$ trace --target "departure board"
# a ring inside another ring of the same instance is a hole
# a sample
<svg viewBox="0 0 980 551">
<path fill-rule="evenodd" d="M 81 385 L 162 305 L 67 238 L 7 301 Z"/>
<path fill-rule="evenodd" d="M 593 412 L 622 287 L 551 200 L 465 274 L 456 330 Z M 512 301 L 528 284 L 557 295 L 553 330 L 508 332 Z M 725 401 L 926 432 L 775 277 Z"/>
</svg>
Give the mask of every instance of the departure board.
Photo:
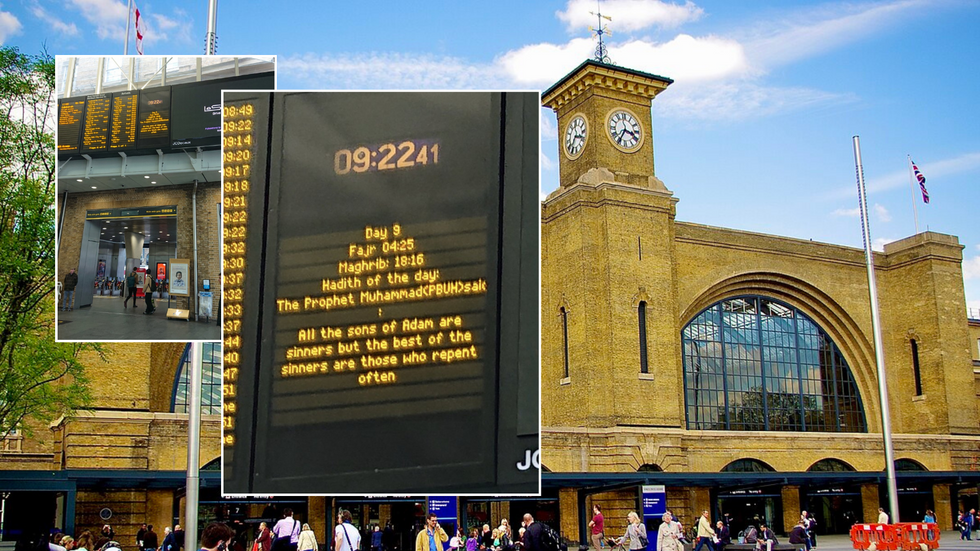
<svg viewBox="0 0 980 551">
<path fill-rule="evenodd" d="M 112 93 L 112 99 L 109 140 L 109 151 L 135 149 L 137 141 L 137 113 L 139 96 L 137 90 Z"/>
<path fill-rule="evenodd" d="M 82 124 L 85 102 L 85 98 L 70 98 L 72 99 L 59 100 L 58 107 L 59 105 L 58 125 L 57 129 L 58 133 L 58 150 L 59 154 L 65 154 L 78 153 L 81 140 Z"/>
<path fill-rule="evenodd" d="M 171 104 L 170 99 L 171 92 L 169 87 L 140 91 L 138 110 L 138 148 L 143 149 L 169 148 L 170 144 Z"/>
<path fill-rule="evenodd" d="M 224 205 L 226 217 L 240 211 L 242 233 L 225 223 L 225 370 L 236 369 L 236 416 L 225 421 L 226 493 L 538 492 L 539 468 L 531 467 L 538 440 L 538 265 L 537 96 L 530 93 L 279 93 L 243 102 L 238 93 L 224 93 Z M 267 140 L 270 157 L 260 163 L 248 146 Z M 466 435 L 466 454 L 449 453 L 449 444 Z M 256 234 L 264 235 L 264 245 L 229 246 Z M 255 176 L 268 173 L 266 191 L 257 192 Z M 234 320 L 256 318 L 254 333 Z M 245 277 L 240 293 L 226 285 Z M 259 106 L 268 103 L 273 115 L 260 116 Z M 390 452 L 363 443 L 366 435 Z M 245 405 L 241 388 L 255 389 Z"/>
<path fill-rule="evenodd" d="M 81 152 L 85 153 L 106 151 L 108 147 L 108 142 L 111 96 L 107 94 L 86 96 L 85 107 L 85 117 L 83 126 Z"/>
</svg>

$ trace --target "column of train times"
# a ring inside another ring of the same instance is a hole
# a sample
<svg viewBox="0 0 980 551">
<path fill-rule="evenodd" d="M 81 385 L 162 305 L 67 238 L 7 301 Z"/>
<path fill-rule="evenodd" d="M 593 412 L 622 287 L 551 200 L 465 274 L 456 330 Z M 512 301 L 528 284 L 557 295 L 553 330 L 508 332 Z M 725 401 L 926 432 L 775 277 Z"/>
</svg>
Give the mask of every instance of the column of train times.
<svg viewBox="0 0 980 551">
<path fill-rule="evenodd" d="M 246 257 L 247 217 L 247 197 L 250 185 L 254 139 L 254 105 L 247 103 L 228 103 L 223 109 L 223 239 L 223 309 L 224 317 L 223 412 L 224 446 L 233 448 L 235 440 L 234 432 L 237 408 L 237 392 L 242 344 L 242 322 L 245 308 L 244 293 Z"/>
</svg>

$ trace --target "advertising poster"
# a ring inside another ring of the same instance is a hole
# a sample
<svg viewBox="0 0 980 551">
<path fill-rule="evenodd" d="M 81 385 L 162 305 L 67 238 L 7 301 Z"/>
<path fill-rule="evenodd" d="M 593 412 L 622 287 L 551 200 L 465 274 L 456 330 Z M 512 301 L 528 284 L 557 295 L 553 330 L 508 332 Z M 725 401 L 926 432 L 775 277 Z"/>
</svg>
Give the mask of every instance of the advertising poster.
<svg viewBox="0 0 980 551">
<path fill-rule="evenodd" d="M 169 289 L 170 295 L 189 296 L 189 262 L 185 259 L 170 259 L 170 273 L 172 277 L 170 281 Z"/>
<path fill-rule="evenodd" d="M 161 281 L 166 280 L 167 276 L 167 270 L 166 263 L 159 262 L 156 266 L 156 279 L 161 280 Z"/>
</svg>

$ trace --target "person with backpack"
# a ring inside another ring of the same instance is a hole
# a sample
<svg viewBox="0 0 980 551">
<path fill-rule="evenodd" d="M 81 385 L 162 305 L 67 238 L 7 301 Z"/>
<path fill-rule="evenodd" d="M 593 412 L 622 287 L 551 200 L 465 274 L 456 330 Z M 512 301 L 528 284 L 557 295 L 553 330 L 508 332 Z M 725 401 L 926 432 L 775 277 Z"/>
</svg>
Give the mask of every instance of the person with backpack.
<svg viewBox="0 0 980 551">
<path fill-rule="evenodd" d="M 147 276 L 144 282 L 144 296 L 146 307 L 144 314 L 148 315 L 153 313 L 154 309 L 152 298 L 152 294 L 155 288 L 155 281 L 151 277 Z"/>
<path fill-rule="evenodd" d="M 127 295 L 124 300 L 124 309 L 128 308 L 127 304 L 130 298 L 132 298 L 133 308 L 137 308 L 136 302 L 137 278 L 137 270 L 134 268 L 131 274 L 127 276 L 125 281 L 127 290 Z M 145 531 L 145 524 L 144 524 L 140 531 Z M 141 534 L 137 535 L 138 540 L 141 539 Z"/>
</svg>

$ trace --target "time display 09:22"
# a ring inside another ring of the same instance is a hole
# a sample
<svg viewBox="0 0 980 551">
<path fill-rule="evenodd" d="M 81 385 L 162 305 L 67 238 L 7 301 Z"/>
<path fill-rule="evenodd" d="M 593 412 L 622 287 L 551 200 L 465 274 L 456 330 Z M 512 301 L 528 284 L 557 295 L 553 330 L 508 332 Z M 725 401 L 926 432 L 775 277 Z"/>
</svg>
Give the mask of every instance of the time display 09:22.
<svg viewBox="0 0 980 551">
<path fill-rule="evenodd" d="M 439 143 L 432 140 L 406 140 L 399 143 L 386 143 L 376 146 L 362 146 L 352 149 L 342 149 L 337 151 L 334 156 L 334 165 L 335 173 L 339 175 L 346 175 L 352 172 L 359 173 L 401 169 L 438 164 L 439 160 Z"/>
</svg>

